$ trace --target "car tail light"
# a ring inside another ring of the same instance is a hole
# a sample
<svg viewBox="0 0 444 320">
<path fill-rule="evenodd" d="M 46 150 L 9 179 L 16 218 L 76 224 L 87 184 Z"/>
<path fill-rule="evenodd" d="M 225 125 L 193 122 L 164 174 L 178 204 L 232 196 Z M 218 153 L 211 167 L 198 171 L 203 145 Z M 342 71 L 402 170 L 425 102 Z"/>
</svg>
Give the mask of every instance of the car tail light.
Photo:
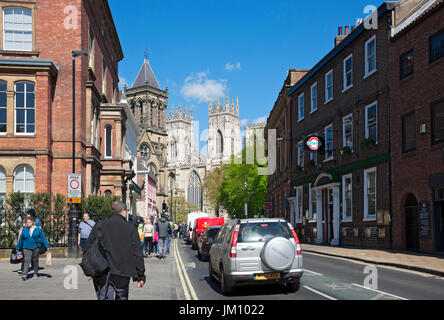
<svg viewBox="0 0 444 320">
<path fill-rule="evenodd" d="M 238 237 L 240 226 L 240 224 L 238 224 L 235 226 L 235 230 L 232 237 L 230 252 L 230 258 L 236 258 L 237 256 L 237 245 Z"/>
<path fill-rule="evenodd" d="M 292 223 L 288 223 L 288 225 L 293 235 L 296 245 L 297 254 L 298 256 L 302 254 L 301 251 L 300 241 L 299 240 L 296 232 L 291 224 Z"/>
</svg>

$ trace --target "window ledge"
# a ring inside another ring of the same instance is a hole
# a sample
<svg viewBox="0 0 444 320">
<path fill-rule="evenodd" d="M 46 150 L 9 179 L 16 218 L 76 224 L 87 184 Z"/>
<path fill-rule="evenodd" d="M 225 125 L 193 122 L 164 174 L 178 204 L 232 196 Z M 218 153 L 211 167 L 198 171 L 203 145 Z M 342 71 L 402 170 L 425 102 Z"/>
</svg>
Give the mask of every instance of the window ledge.
<svg viewBox="0 0 444 320">
<path fill-rule="evenodd" d="M 326 159 L 322 162 L 326 163 L 334 160 L 334 157 L 331 158 L 327 159 Z"/>
<path fill-rule="evenodd" d="M 308 223 L 317 223 L 317 220 L 309 220 Z"/>
<path fill-rule="evenodd" d="M 353 84 L 348 87 L 343 89 L 342 92 L 343 93 L 344 93 L 350 89 L 353 88 Z"/>
<path fill-rule="evenodd" d="M 0 50 L 0 55 L 4 55 L 19 56 L 21 55 L 26 56 L 34 56 L 38 57 L 40 54 L 40 52 L 38 51 L 20 51 L 4 50 Z"/>
<path fill-rule="evenodd" d="M 314 110 L 311 110 L 310 113 L 311 114 L 315 113 L 318 109 L 318 108 Z"/>
<path fill-rule="evenodd" d="M 351 219 L 343 219 L 342 222 L 345 223 L 351 223 L 354 221 Z"/>
<path fill-rule="evenodd" d="M 373 222 L 377 220 L 376 217 L 372 218 L 371 217 L 367 217 L 362 220 L 365 222 Z"/>
<path fill-rule="evenodd" d="M 331 102 L 332 100 L 333 102 L 333 98 L 331 98 L 331 99 L 324 102 L 324 106 L 325 105 Z"/>
<path fill-rule="evenodd" d="M 35 138 L 36 136 L 36 134 L 34 133 L 27 134 L 25 133 L 13 133 L 15 134 L 8 137 L 17 138 Z"/>
<path fill-rule="evenodd" d="M 363 79 L 365 79 L 369 78 L 369 77 L 377 72 L 377 69 L 375 69 L 375 70 L 365 75 Z"/>
</svg>

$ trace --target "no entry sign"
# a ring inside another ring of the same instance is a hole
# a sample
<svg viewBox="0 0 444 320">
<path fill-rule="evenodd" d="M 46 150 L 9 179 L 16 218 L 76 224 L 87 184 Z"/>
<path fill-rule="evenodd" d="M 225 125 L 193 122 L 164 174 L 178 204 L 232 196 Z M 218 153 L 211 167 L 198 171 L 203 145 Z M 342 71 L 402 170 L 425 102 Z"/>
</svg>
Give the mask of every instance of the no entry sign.
<svg viewBox="0 0 444 320">
<path fill-rule="evenodd" d="M 68 174 L 68 201 L 71 203 L 78 203 L 81 198 L 82 194 L 81 185 L 81 174 Z"/>
</svg>

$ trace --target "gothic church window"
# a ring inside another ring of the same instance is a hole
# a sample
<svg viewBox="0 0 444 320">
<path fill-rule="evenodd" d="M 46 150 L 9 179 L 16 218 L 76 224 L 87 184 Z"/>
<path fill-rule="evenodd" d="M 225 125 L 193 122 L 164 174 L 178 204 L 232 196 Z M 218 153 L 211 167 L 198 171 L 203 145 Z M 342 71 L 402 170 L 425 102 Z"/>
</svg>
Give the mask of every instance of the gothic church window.
<svg viewBox="0 0 444 320">
<path fill-rule="evenodd" d="M 194 170 L 189 180 L 188 193 L 188 200 L 191 204 L 192 203 L 198 207 L 198 208 L 202 209 L 202 202 L 201 185 L 201 181 L 198 175 Z"/>
<path fill-rule="evenodd" d="M 223 137 L 221 132 L 219 130 L 217 133 L 216 148 L 216 150 L 218 155 L 223 154 L 223 147 L 224 149 L 223 142 Z"/>
</svg>

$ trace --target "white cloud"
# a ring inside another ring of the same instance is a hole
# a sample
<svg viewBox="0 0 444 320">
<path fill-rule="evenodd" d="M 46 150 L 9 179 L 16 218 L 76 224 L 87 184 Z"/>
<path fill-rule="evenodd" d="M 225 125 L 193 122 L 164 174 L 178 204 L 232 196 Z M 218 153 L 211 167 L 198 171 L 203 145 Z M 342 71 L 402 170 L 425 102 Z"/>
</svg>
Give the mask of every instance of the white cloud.
<svg viewBox="0 0 444 320">
<path fill-rule="evenodd" d="M 230 71 L 230 72 L 234 70 L 241 70 L 241 66 L 240 62 L 235 63 L 237 64 L 232 64 L 231 62 L 227 62 L 225 66 L 225 70 Z"/>
<path fill-rule="evenodd" d="M 257 118 L 257 119 L 253 121 L 253 124 L 259 124 L 266 123 L 268 118 L 268 116 L 262 116 L 264 117 Z"/>
<path fill-rule="evenodd" d="M 123 91 L 125 84 L 128 88 L 129 87 L 128 82 L 126 79 L 127 78 L 121 77 L 119 77 L 119 90 Z"/>
<path fill-rule="evenodd" d="M 207 102 L 211 99 L 215 99 L 224 96 L 224 89 L 226 80 L 220 80 L 208 79 L 209 71 L 204 72 L 200 72 L 192 74 L 185 79 L 185 82 L 181 90 L 181 92 L 185 99 L 190 100 L 196 100 L 200 103 Z"/>
</svg>

